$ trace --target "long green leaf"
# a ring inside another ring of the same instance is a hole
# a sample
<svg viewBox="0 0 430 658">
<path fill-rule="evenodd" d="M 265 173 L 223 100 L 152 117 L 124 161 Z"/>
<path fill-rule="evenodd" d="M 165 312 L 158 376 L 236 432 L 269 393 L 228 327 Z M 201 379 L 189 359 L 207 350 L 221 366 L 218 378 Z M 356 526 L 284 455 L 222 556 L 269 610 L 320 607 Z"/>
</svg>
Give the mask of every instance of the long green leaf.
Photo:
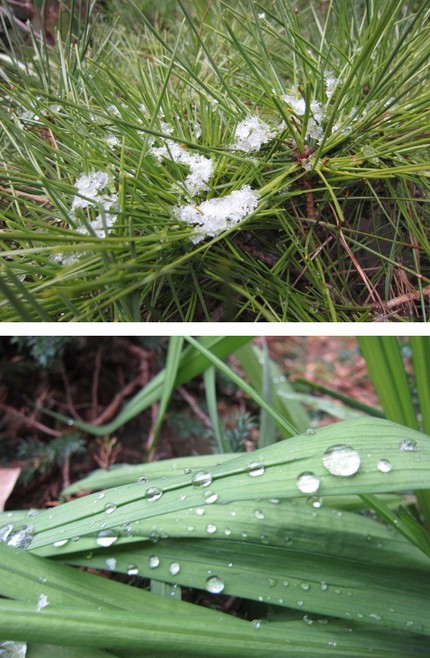
<svg viewBox="0 0 430 658">
<path fill-rule="evenodd" d="M 395 337 L 387 336 L 364 336 L 358 338 L 359 344 L 386 417 L 394 421 L 415 429 L 419 428 L 413 403 L 409 383 L 405 371 L 399 344 Z"/>
</svg>

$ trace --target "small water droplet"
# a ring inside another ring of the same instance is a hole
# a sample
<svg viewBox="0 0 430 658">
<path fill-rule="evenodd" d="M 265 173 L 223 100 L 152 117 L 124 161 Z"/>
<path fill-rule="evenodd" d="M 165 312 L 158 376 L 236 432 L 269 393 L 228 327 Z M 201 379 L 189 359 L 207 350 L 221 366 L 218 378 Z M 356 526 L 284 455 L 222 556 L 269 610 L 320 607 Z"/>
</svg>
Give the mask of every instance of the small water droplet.
<svg viewBox="0 0 430 658">
<path fill-rule="evenodd" d="M 369 613 L 369 617 L 375 620 L 375 621 L 379 621 L 383 618 L 377 613 Z"/>
<path fill-rule="evenodd" d="M 0 542 L 5 543 L 8 538 L 10 534 L 13 530 L 14 529 L 14 525 L 9 523 L 4 526 L 0 528 Z"/>
<path fill-rule="evenodd" d="M 354 475 L 359 470 L 360 464 L 360 457 L 358 451 L 351 447 L 346 445 L 334 445 L 326 450 L 322 458 L 323 464 L 329 473 L 336 476 L 346 477 Z"/>
<path fill-rule="evenodd" d="M 411 439 L 402 439 L 399 444 L 399 447 L 401 451 L 416 451 L 417 449 L 417 443 L 415 440 Z"/>
<path fill-rule="evenodd" d="M 210 486 L 213 480 L 212 474 L 208 472 L 204 471 L 199 471 L 192 476 L 192 482 L 194 486 L 198 486 L 205 487 Z"/>
<path fill-rule="evenodd" d="M 314 622 L 314 620 L 307 614 L 303 616 L 303 621 L 308 625 L 312 625 Z"/>
<path fill-rule="evenodd" d="M 145 495 L 148 501 L 149 502 L 153 502 L 159 499 L 160 499 L 163 494 L 163 493 L 159 488 L 155 487 L 150 487 L 145 491 Z"/>
<path fill-rule="evenodd" d="M 16 532 L 9 536 L 6 543 L 11 546 L 24 550 L 26 550 L 30 546 L 33 539 L 33 526 L 25 526 L 24 528 Z"/>
<path fill-rule="evenodd" d="M 328 588 L 328 583 L 325 581 L 321 581 L 320 584 L 320 588 L 322 591 L 326 591 Z"/>
<path fill-rule="evenodd" d="M 113 532 L 114 531 L 108 530 L 103 530 L 98 533 L 96 538 L 96 542 L 98 546 L 105 547 L 110 547 L 118 539 L 118 535 Z"/>
<path fill-rule="evenodd" d="M 148 560 L 148 564 L 151 569 L 154 569 L 158 567 L 160 563 L 160 558 L 156 555 L 151 555 Z"/>
<path fill-rule="evenodd" d="M 49 605 L 48 595 L 42 593 L 39 596 L 36 608 L 37 612 L 39 612 L 44 608 Z M 0 655 L 2 655 L 1 651 Z"/>
<path fill-rule="evenodd" d="M 104 509 L 106 514 L 110 514 L 114 512 L 117 508 L 115 504 L 111 503 L 107 503 L 106 505 L 105 503 Z"/>
<path fill-rule="evenodd" d="M 310 428 L 306 430 L 305 435 L 309 437 L 312 436 L 314 436 L 316 434 L 316 430 L 312 428 Z"/>
<path fill-rule="evenodd" d="M 123 532 L 124 532 L 128 534 L 131 532 L 131 527 L 130 523 L 125 522 L 122 526 L 121 525 Z"/>
<path fill-rule="evenodd" d="M 192 468 L 188 467 L 187 467 L 185 468 L 184 469 L 184 474 L 188 474 L 192 473 Z"/>
<path fill-rule="evenodd" d="M 147 483 L 148 482 L 148 478 L 144 476 L 140 476 L 138 479 L 138 484 L 142 485 Z"/>
<path fill-rule="evenodd" d="M 377 464 L 377 468 L 380 472 L 387 473 L 391 471 L 392 469 L 392 465 L 389 460 L 384 459 L 380 459 Z"/>
<path fill-rule="evenodd" d="M 181 568 L 179 563 L 175 562 L 172 562 L 169 566 L 169 571 L 171 575 L 177 575 L 180 571 Z"/>
<path fill-rule="evenodd" d="M 97 502 L 98 500 L 102 500 L 105 496 L 106 495 L 104 491 L 102 491 L 97 494 L 96 498 Z"/>
<path fill-rule="evenodd" d="M 251 624 L 254 630 L 258 630 L 260 629 L 262 624 L 262 620 L 260 619 L 255 619 L 251 621 Z"/>
<path fill-rule="evenodd" d="M 219 576 L 214 575 L 206 579 L 205 584 L 205 588 L 208 592 L 216 594 L 222 593 L 225 587 L 223 580 Z"/>
<path fill-rule="evenodd" d="M 127 566 L 127 574 L 132 576 L 134 575 L 138 575 L 139 571 L 138 567 L 134 564 L 131 564 Z"/>
<path fill-rule="evenodd" d="M 226 527 L 224 530 L 224 535 L 226 536 L 230 536 L 232 531 L 231 530 L 230 528 Z"/>
<path fill-rule="evenodd" d="M 209 492 L 205 492 L 205 500 L 206 504 L 211 504 L 215 503 L 218 499 L 218 494 L 207 491 Z"/>
<path fill-rule="evenodd" d="M 67 544 L 70 541 L 67 539 L 64 539 L 56 541 L 53 544 L 54 547 L 61 547 Z"/>
<path fill-rule="evenodd" d="M 323 498 L 318 496 L 312 496 L 308 498 L 307 499 L 307 503 L 316 509 L 320 509 L 323 505 Z"/>
<path fill-rule="evenodd" d="M 278 583 L 278 581 L 277 580 L 273 578 L 269 578 L 268 582 L 269 586 L 273 588 L 274 586 L 275 588 Z"/>
<path fill-rule="evenodd" d="M 115 570 L 117 562 L 116 558 L 107 558 L 105 561 L 106 567 L 110 570 Z"/>
<path fill-rule="evenodd" d="M 319 488 L 320 484 L 320 480 L 314 473 L 308 472 L 303 472 L 297 477 L 296 482 L 297 488 L 303 493 L 315 493 Z"/>
<path fill-rule="evenodd" d="M 304 591 L 308 591 L 310 588 L 310 584 L 308 583 L 302 582 L 300 585 L 301 589 L 306 590 Z"/>
<path fill-rule="evenodd" d="M 205 512 L 203 508 L 197 508 L 196 511 L 196 515 L 201 516 L 205 514 Z"/>
<path fill-rule="evenodd" d="M 284 579 L 282 582 L 282 583 L 284 587 L 288 587 L 289 585 L 289 581 Z"/>
<path fill-rule="evenodd" d="M 206 527 L 206 531 L 210 534 L 212 534 L 216 532 L 217 531 L 217 527 L 215 524 L 211 523 L 208 523 Z"/>
<path fill-rule="evenodd" d="M 260 510 L 259 511 L 258 509 L 254 511 L 254 515 L 257 519 L 261 520 L 265 519 L 265 517 L 264 513 Z"/>
<path fill-rule="evenodd" d="M 75 422 L 73 419 L 67 419 L 66 424 L 71 427 L 72 426 L 76 423 Z"/>
<path fill-rule="evenodd" d="M 253 461 L 248 464 L 246 468 L 247 468 L 248 475 L 252 476 L 253 477 L 258 477 L 263 475 L 265 471 L 265 468 L 263 464 L 259 461 Z"/>
<path fill-rule="evenodd" d="M 298 605 L 296 606 L 302 607 L 304 605 L 304 601 L 302 600 L 297 600 L 296 604 Z"/>
</svg>

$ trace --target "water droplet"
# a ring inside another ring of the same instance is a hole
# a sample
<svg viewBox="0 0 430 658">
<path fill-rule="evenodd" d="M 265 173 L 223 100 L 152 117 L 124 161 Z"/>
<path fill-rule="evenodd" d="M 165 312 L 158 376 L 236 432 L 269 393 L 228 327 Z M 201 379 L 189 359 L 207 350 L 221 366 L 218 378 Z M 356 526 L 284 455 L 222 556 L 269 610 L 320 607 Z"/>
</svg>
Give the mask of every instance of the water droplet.
<svg viewBox="0 0 430 658">
<path fill-rule="evenodd" d="M 261 619 L 255 619 L 251 621 L 251 624 L 254 630 L 259 630 L 261 627 L 262 623 L 263 623 Z"/>
<path fill-rule="evenodd" d="M 20 530 L 9 536 L 7 543 L 9 545 L 23 550 L 27 549 L 30 545 L 32 541 L 33 537 L 33 526 L 26 526 Z"/>
<path fill-rule="evenodd" d="M 323 505 L 323 498 L 318 496 L 312 496 L 307 499 L 307 503 L 313 507 L 313 508 L 320 509 Z"/>
<path fill-rule="evenodd" d="M 131 527 L 130 523 L 125 523 L 121 526 L 123 531 L 123 532 L 127 533 L 127 534 L 131 532 Z"/>
<path fill-rule="evenodd" d="M 278 581 L 277 580 L 273 578 L 269 578 L 268 582 L 269 586 L 273 588 L 274 586 L 275 588 L 278 583 Z"/>
<path fill-rule="evenodd" d="M 37 612 L 39 612 L 44 608 L 49 605 L 48 595 L 42 593 L 39 596 L 36 608 Z M 1 653 L 0 651 L 0 655 L 2 655 Z"/>
<path fill-rule="evenodd" d="M 138 567 L 134 564 L 131 564 L 127 566 L 127 574 L 130 575 L 138 575 L 139 571 Z"/>
<path fill-rule="evenodd" d="M 99 492 L 96 497 L 96 500 L 102 500 L 105 496 L 106 495 L 104 491 L 100 492 Z"/>
<path fill-rule="evenodd" d="M 0 528 L 0 542 L 6 542 L 10 534 L 13 530 L 14 528 L 13 524 L 8 524 Z"/>
<path fill-rule="evenodd" d="M 205 512 L 203 508 L 197 508 L 196 511 L 196 515 L 200 516 L 205 514 Z"/>
<path fill-rule="evenodd" d="M 302 600 L 297 600 L 296 604 L 298 605 L 296 606 L 302 607 L 304 605 L 304 601 Z"/>
<path fill-rule="evenodd" d="M 417 449 L 417 443 L 415 440 L 411 439 L 402 439 L 399 444 L 399 446 L 400 450 L 405 451 L 416 451 Z"/>
<path fill-rule="evenodd" d="M 194 486 L 198 486 L 205 487 L 209 486 L 212 482 L 213 478 L 211 473 L 204 471 L 199 471 L 192 476 L 192 481 Z"/>
<path fill-rule="evenodd" d="M 232 531 L 231 530 L 230 528 L 226 527 L 224 530 L 224 535 L 226 536 L 230 536 Z"/>
<path fill-rule="evenodd" d="M 206 504 L 211 504 L 215 503 L 218 499 L 218 494 L 207 491 L 209 492 L 205 492 L 205 500 Z"/>
<path fill-rule="evenodd" d="M 159 499 L 160 499 L 163 494 L 163 493 L 159 488 L 155 487 L 150 487 L 145 491 L 145 495 L 147 498 L 148 502 L 153 502 Z"/>
<path fill-rule="evenodd" d="M 190 474 L 192 472 L 192 468 L 188 467 L 187 467 L 185 468 L 184 469 L 184 474 Z"/>
<path fill-rule="evenodd" d="M 117 562 L 118 561 L 114 558 L 107 558 L 105 561 L 106 567 L 110 570 L 115 570 Z"/>
<path fill-rule="evenodd" d="M 0 656 L 7 658 L 25 658 L 27 654 L 27 645 L 26 643 L 11 641 L 0 641 Z"/>
<path fill-rule="evenodd" d="M 258 510 L 258 509 L 254 511 L 254 514 L 255 518 L 260 519 L 258 520 L 263 520 L 265 517 L 264 513 L 260 510 Z"/>
<path fill-rule="evenodd" d="M 300 585 L 301 589 L 306 590 L 304 591 L 308 591 L 310 588 L 310 584 L 308 583 L 302 582 Z"/>
<path fill-rule="evenodd" d="M 179 563 L 175 562 L 172 562 L 169 566 L 169 571 L 171 575 L 177 575 L 180 571 L 181 568 Z"/>
<path fill-rule="evenodd" d="M 110 547 L 118 538 L 117 534 L 110 530 L 103 530 L 98 533 L 96 538 L 96 542 L 99 546 L 104 547 Z"/>
<path fill-rule="evenodd" d="M 53 544 L 54 547 L 61 547 L 67 544 L 70 541 L 67 539 L 63 539 L 55 542 Z"/>
<path fill-rule="evenodd" d="M 334 445 L 327 449 L 324 454 L 322 459 L 324 467 L 333 475 L 345 477 L 353 475 L 359 470 L 360 464 L 360 457 L 358 452 L 353 448 L 346 445 Z"/>
<path fill-rule="evenodd" d="M 328 588 L 328 583 L 325 581 L 321 581 L 320 583 L 320 587 L 322 591 L 326 591 Z"/>
<path fill-rule="evenodd" d="M 267 501 L 271 503 L 272 504 L 278 504 L 280 503 L 280 499 L 278 498 L 272 498 Z"/>
<path fill-rule="evenodd" d="M 282 582 L 282 583 L 284 587 L 288 587 L 289 585 L 289 581 L 284 579 Z"/>
<path fill-rule="evenodd" d="M 303 616 L 303 621 L 308 625 L 312 625 L 314 622 L 314 620 L 307 614 Z"/>
<path fill-rule="evenodd" d="M 142 485 L 147 483 L 149 479 L 144 476 L 140 476 L 138 479 L 138 484 Z"/>
<path fill-rule="evenodd" d="M 217 527 L 215 524 L 209 523 L 206 527 L 206 531 L 211 534 L 215 533 L 217 531 Z"/>
<path fill-rule="evenodd" d="M 156 555 L 151 555 L 148 560 L 148 564 L 151 569 L 154 569 L 158 567 L 160 563 L 160 558 Z"/>
<path fill-rule="evenodd" d="M 332 647 L 336 647 L 337 646 L 337 642 L 335 640 L 332 640 L 328 641 L 328 646 Z"/>
<path fill-rule="evenodd" d="M 214 575 L 206 579 L 205 584 L 205 589 L 211 593 L 218 594 L 223 592 L 225 586 L 223 581 L 219 576 Z"/>
<path fill-rule="evenodd" d="M 257 477 L 263 475 L 265 471 L 264 465 L 259 461 L 253 461 L 249 463 L 248 462 L 247 468 L 246 466 L 249 475 L 253 477 Z"/>
<path fill-rule="evenodd" d="M 392 465 L 389 461 L 385 459 L 380 459 L 377 464 L 377 468 L 380 472 L 387 473 L 391 471 L 392 469 Z"/>
<path fill-rule="evenodd" d="M 369 617 L 375 620 L 375 621 L 379 621 L 383 618 L 377 613 L 369 613 Z"/>
<path fill-rule="evenodd" d="M 114 512 L 117 508 L 115 504 L 111 503 L 107 503 L 104 507 L 104 508 L 106 514 L 110 514 Z"/>
<path fill-rule="evenodd" d="M 76 423 L 75 422 L 73 419 L 67 419 L 66 424 L 71 427 L 72 426 Z"/>
<path fill-rule="evenodd" d="M 312 428 L 310 428 L 306 430 L 305 435 L 309 437 L 312 436 L 314 436 L 316 434 L 316 430 Z"/>
<path fill-rule="evenodd" d="M 298 476 L 296 480 L 296 484 L 299 490 L 303 493 L 315 493 L 318 489 L 320 485 L 320 481 L 318 477 L 314 473 L 308 472 L 303 472 Z"/>
</svg>

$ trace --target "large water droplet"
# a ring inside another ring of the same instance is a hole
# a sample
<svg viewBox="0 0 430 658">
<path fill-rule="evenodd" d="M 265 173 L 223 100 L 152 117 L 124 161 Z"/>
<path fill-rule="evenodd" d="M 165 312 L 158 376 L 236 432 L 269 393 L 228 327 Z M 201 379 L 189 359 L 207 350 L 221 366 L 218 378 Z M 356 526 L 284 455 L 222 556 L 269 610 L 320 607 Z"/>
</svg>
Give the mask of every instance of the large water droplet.
<svg viewBox="0 0 430 658">
<path fill-rule="evenodd" d="M 104 507 L 105 513 L 110 514 L 114 512 L 117 509 L 115 504 L 111 503 L 107 503 Z"/>
<path fill-rule="evenodd" d="M 246 467 L 249 475 L 253 477 L 258 477 L 263 475 L 265 471 L 264 465 L 259 461 L 251 461 L 253 462 L 248 463 L 247 467 Z"/>
<path fill-rule="evenodd" d="M 104 547 L 110 547 L 118 538 L 117 534 L 110 530 L 103 530 L 98 533 L 96 538 L 96 542 L 99 546 Z"/>
<path fill-rule="evenodd" d="M 303 472 L 298 476 L 296 480 L 296 484 L 299 490 L 303 493 L 315 493 L 319 488 L 320 484 L 320 480 L 314 473 L 310 472 Z"/>
<path fill-rule="evenodd" d="M 211 593 L 218 594 L 223 592 L 225 586 L 223 581 L 219 576 L 213 575 L 208 578 L 205 582 L 205 589 Z"/>
<path fill-rule="evenodd" d="M 181 568 L 179 563 L 175 562 L 172 562 L 169 566 L 169 571 L 171 575 L 177 575 L 180 571 Z"/>
<path fill-rule="evenodd" d="M 148 564 L 151 569 L 154 569 L 158 567 L 160 563 L 160 558 L 156 555 L 151 555 L 148 560 Z"/>
<path fill-rule="evenodd" d="M 324 467 L 333 475 L 347 477 L 355 474 L 359 470 L 360 464 L 360 456 L 357 450 L 347 445 L 334 445 L 327 449 L 324 454 L 322 459 Z"/>
<path fill-rule="evenodd" d="M 400 450 L 405 451 L 416 451 L 417 449 L 417 443 L 414 439 L 402 439 L 399 444 L 399 446 Z"/>
<path fill-rule="evenodd" d="M 377 468 L 380 472 L 387 473 L 391 471 L 392 470 L 392 466 L 391 462 L 385 459 L 380 459 L 377 464 Z"/>
<path fill-rule="evenodd" d="M 27 645 L 26 643 L 11 641 L 0 641 L 0 656 L 3 658 L 25 658 L 27 654 Z"/>
<path fill-rule="evenodd" d="M 8 545 L 24 550 L 28 548 L 32 542 L 33 536 L 33 526 L 25 526 L 24 528 L 10 535 L 7 541 Z"/>
<path fill-rule="evenodd" d="M 209 486 L 212 482 L 213 478 L 211 473 L 204 471 L 199 471 L 192 476 L 192 482 L 194 486 L 198 486 L 205 487 Z"/>
<path fill-rule="evenodd" d="M 147 498 L 148 502 L 153 502 L 159 499 L 160 499 L 163 494 L 162 490 L 156 487 L 150 487 L 145 491 L 145 495 Z"/>
</svg>

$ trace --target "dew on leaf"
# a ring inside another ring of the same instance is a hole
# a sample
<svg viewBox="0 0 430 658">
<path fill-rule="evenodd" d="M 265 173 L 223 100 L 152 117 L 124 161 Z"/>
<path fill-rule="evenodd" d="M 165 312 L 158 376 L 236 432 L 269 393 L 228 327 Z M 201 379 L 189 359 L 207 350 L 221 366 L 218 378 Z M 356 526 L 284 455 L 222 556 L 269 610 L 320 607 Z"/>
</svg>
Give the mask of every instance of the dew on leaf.
<svg viewBox="0 0 430 658">
<path fill-rule="evenodd" d="M 311 506 L 316 509 L 320 509 L 323 505 L 323 498 L 318 496 L 309 496 L 311 497 L 307 498 L 307 503 Z"/>
<path fill-rule="evenodd" d="M 129 564 L 127 567 L 127 574 L 132 576 L 137 575 L 138 575 L 139 571 L 139 568 L 134 564 Z"/>
<path fill-rule="evenodd" d="M 263 475 L 265 471 L 265 468 L 263 464 L 259 461 L 253 461 L 249 463 L 248 464 L 246 468 L 247 468 L 248 475 L 252 476 L 253 477 L 258 477 Z"/>
<path fill-rule="evenodd" d="M 308 428 L 305 433 L 306 436 L 311 437 L 309 436 L 314 436 L 316 434 L 316 430 L 312 428 Z"/>
<path fill-rule="evenodd" d="M 320 484 L 320 480 L 314 473 L 308 472 L 303 472 L 297 477 L 296 482 L 297 488 L 303 493 L 315 493 L 319 488 Z"/>
<path fill-rule="evenodd" d="M 107 558 L 105 561 L 106 567 L 110 570 L 115 570 L 117 562 L 116 558 Z"/>
<path fill-rule="evenodd" d="M 144 476 L 140 476 L 138 479 L 138 484 L 142 485 L 147 483 L 148 482 L 148 478 Z"/>
<path fill-rule="evenodd" d="M 0 528 L 0 542 L 6 542 L 10 534 L 13 530 L 14 529 L 14 525 L 10 523 Z"/>
<path fill-rule="evenodd" d="M 193 485 L 197 487 L 198 486 L 205 487 L 210 486 L 213 480 L 212 474 L 208 472 L 204 471 L 199 471 L 192 476 L 192 481 Z"/>
<path fill-rule="evenodd" d="M 169 571 L 171 575 L 177 575 L 180 571 L 181 568 L 179 563 L 175 562 L 172 562 L 169 566 Z"/>
<path fill-rule="evenodd" d="M 336 476 L 346 477 L 354 475 L 359 469 L 361 460 L 358 451 L 349 446 L 341 444 L 332 446 L 326 450 L 322 458 L 323 464 L 329 473 Z"/>
<path fill-rule="evenodd" d="M 205 512 L 203 508 L 197 508 L 196 511 L 196 515 L 201 516 L 205 514 Z"/>
<path fill-rule="evenodd" d="M 118 539 L 118 535 L 114 532 L 110 530 L 103 530 L 98 533 L 96 538 L 96 542 L 98 546 L 105 547 L 110 547 Z"/>
<path fill-rule="evenodd" d="M 151 555 L 148 560 L 148 564 L 151 569 L 154 569 L 158 567 L 160 563 L 160 558 L 156 555 Z"/>
<path fill-rule="evenodd" d="M 53 544 L 53 546 L 57 548 L 57 547 L 61 547 L 67 544 L 70 541 L 67 539 L 64 539 L 56 541 Z"/>
<path fill-rule="evenodd" d="M 399 447 L 401 451 L 416 451 L 417 449 L 417 443 L 414 439 L 402 439 L 399 444 Z"/>
<path fill-rule="evenodd" d="M 159 499 L 160 499 L 163 494 L 163 493 L 159 488 L 155 487 L 150 487 L 146 489 L 145 493 L 146 499 L 147 497 L 148 502 L 153 502 Z"/>
<path fill-rule="evenodd" d="M 209 492 L 205 492 L 205 500 L 206 504 L 211 504 L 215 503 L 218 499 L 218 494 L 208 491 Z"/>
<path fill-rule="evenodd" d="M 28 548 L 32 542 L 34 529 L 33 526 L 25 526 L 24 528 L 16 532 L 9 536 L 6 543 L 10 546 L 24 550 Z"/>
<path fill-rule="evenodd" d="M 378 461 L 377 466 L 378 471 L 385 473 L 387 473 L 391 471 L 392 470 L 392 466 L 391 462 L 385 459 L 382 459 Z"/>
<path fill-rule="evenodd" d="M 206 527 L 206 531 L 210 534 L 212 534 L 216 532 L 217 531 L 217 527 L 215 524 L 211 523 L 208 523 Z"/>
<path fill-rule="evenodd" d="M 104 507 L 105 513 L 110 514 L 114 512 L 117 508 L 115 504 L 111 503 L 107 503 Z"/>
<path fill-rule="evenodd" d="M 258 509 L 254 511 L 254 515 L 257 519 L 261 520 L 265 519 L 265 515 L 264 514 L 261 510 Z"/>
<path fill-rule="evenodd" d="M 213 575 L 206 579 L 205 584 L 205 588 L 208 592 L 216 594 L 222 593 L 225 587 L 223 580 L 219 576 Z"/>
</svg>

